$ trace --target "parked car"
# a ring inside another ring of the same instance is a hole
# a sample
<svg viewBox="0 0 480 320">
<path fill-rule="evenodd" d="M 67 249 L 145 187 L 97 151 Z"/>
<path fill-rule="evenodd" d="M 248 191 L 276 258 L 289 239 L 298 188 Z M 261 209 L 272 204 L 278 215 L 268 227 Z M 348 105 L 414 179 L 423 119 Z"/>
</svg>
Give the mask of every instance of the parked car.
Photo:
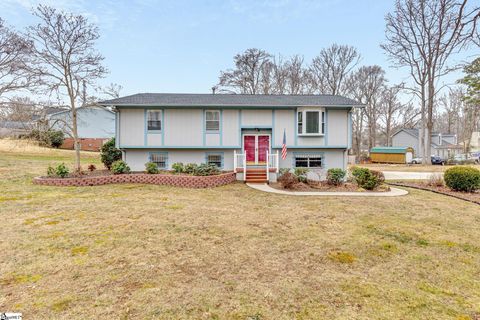
<svg viewBox="0 0 480 320">
<path fill-rule="evenodd" d="M 478 162 L 478 159 L 476 159 L 468 154 L 456 154 L 453 158 L 448 161 L 448 164 L 459 164 L 461 165 L 474 164 Z"/>
<path fill-rule="evenodd" d="M 480 163 L 480 152 L 472 152 L 471 154 L 471 158 L 474 159 L 477 164 Z"/>
<path fill-rule="evenodd" d="M 443 160 L 440 156 L 432 155 L 431 158 L 431 163 L 434 165 L 445 165 L 446 162 L 444 158 Z M 420 157 L 416 157 L 412 159 L 411 164 L 418 164 L 422 163 L 422 158 Z"/>
</svg>

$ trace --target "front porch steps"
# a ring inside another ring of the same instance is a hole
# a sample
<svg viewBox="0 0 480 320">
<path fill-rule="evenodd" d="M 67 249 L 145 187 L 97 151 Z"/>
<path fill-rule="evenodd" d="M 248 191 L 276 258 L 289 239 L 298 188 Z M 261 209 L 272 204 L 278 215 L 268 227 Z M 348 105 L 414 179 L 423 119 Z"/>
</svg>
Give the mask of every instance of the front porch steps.
<svg viewBox="0 0 480 320">
<path fill-rule="evenodd" d="M 246 173 L 246 182 L 249 183 L 268 183 L 266 169 L 256 168 L 248 168 L 247 166 Z"/>
</svg>

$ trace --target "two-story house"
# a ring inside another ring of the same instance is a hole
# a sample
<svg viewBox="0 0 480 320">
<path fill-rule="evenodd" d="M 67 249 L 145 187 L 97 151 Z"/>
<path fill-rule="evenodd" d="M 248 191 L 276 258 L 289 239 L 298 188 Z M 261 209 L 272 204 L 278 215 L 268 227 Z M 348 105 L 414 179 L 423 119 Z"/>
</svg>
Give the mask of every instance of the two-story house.
<svg viewBox="0 0 480 320">
<path fill-rule="evenodd" d="M 274 181 L 280 168 L 309 168 L 311 178 L 324 177 L 327 168 L 347 168 L 347 150 L 351 147 L 352 133 L 352 108 L 362 106 L 353 100 L 341 96 L 325 95 L 251 95 L 229 94 L 166 94 L 142 93 L 101 102 L 116 111 L 116 143 L 118 148 L 122 150 L 123 158 L 135 172 L 144 170 L 146 162 L 155 162 L 160 169 L 170 169 L 173 163 L 208 163 L 217 165 L 221 169 L 227 171 L 235 171 L 239 180 L 261 181 L 266 180 Z M 287 149 L 286 157 L 282 157 L 282 146 L 284 138 Z"/>
</svg>

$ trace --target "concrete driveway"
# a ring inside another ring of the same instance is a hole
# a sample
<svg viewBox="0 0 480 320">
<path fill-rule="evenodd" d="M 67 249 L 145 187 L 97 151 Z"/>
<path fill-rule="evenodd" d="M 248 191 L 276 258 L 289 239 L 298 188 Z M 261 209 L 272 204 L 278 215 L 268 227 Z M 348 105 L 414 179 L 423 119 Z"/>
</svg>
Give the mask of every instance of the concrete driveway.
<svg viewBox="0 0 480 320">
<path fill-rule="evenodd" d="M 410 172 L 388 171 L 382 171 L 384 175 L 386 180 L 428 180 L 433 175 L 440 175 L 444 176 L 442 172 Z"/>
</svg>

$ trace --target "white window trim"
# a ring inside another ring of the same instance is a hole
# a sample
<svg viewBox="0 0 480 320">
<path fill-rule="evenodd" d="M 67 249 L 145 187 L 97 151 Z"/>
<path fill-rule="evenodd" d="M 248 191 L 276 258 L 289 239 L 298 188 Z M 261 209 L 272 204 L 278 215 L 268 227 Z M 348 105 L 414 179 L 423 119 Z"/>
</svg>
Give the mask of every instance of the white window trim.
<svg viewBox="0 0 480 320">
<path fill-rule="evenodd" d="M 220 110 L 212 110 L 208 109 L 206 110 L 205 111 L 205 122 L 204 124 L 206 133 L 218 133 L 220 132 L 221 124 L 221 115 Z M 211 130 L 207 129 L 207 121 L 218 121 L 218 129 L 214 130 Z M 209 112 L 214 112 L 218 113 L 218 120 L 207 120 L 207 113 Z"/>
<path fill-rule="evenodd" d="M 325 110 L 326 109 L 305 109 L 301 108 L 303 109 L 297 109 L 297 120 L 296 127 L 297 135 L 300 136 L 324 136 L 326 132 L 320 132 L 325 128 L 326 124 L 324 126 L 322 120 L 323 118 L 326 122 Z M 319 116 L 319 133 L 307 133 L 306 130 L 307 125 L 306 124 L 306 113 L 309 112 L 318 112 Z M 302 133 L 298 133 L 298 112 L 302 112 Z"/>
</svg>

